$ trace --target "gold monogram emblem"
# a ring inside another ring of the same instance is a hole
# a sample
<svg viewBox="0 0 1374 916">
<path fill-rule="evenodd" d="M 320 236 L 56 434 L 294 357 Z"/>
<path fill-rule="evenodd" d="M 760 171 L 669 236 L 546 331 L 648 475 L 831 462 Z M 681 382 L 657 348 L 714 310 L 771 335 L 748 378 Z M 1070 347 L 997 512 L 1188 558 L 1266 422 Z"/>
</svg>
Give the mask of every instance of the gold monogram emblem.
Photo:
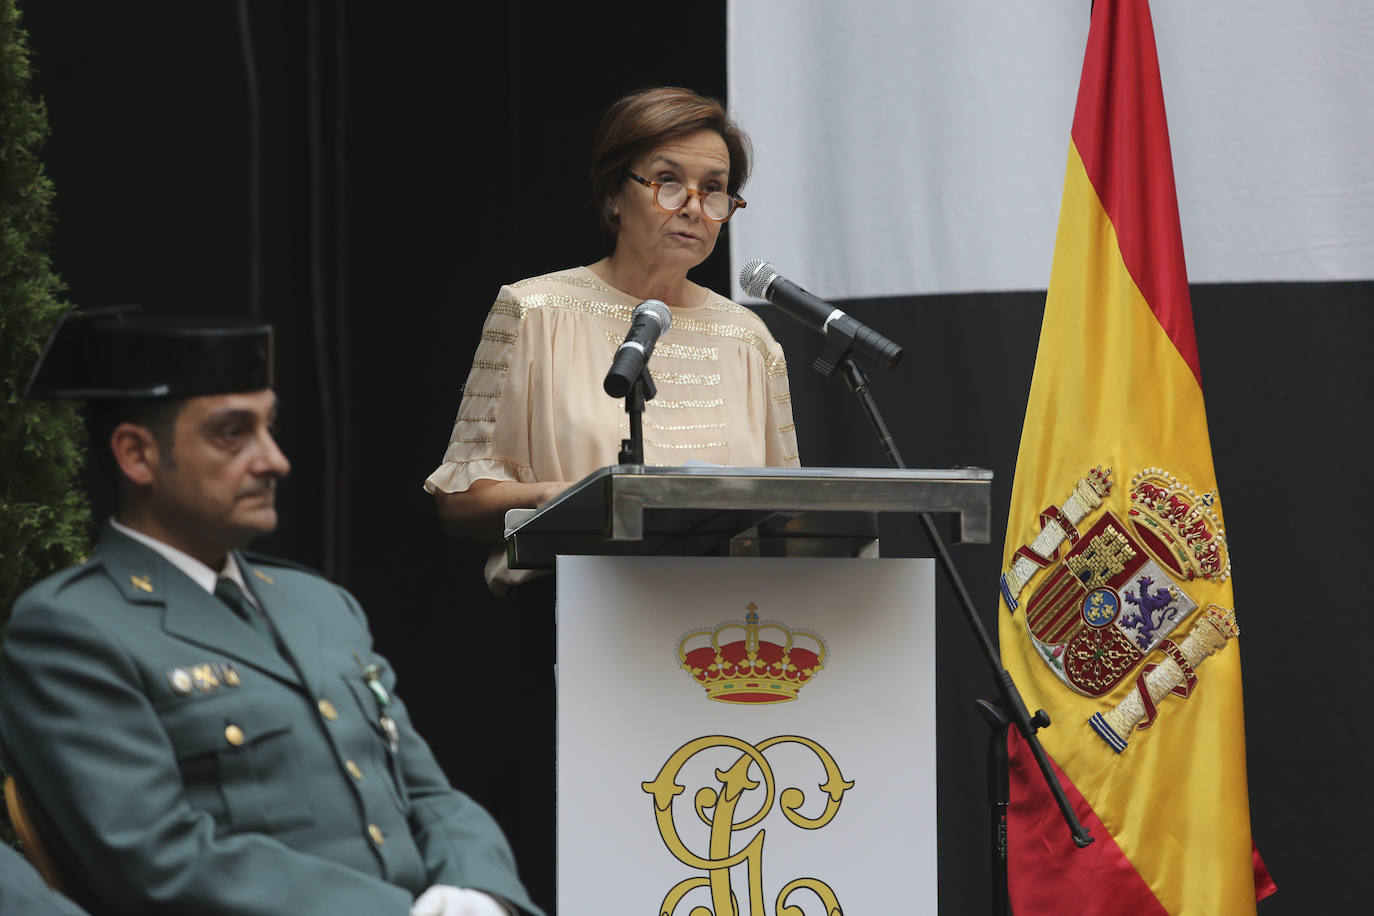
<svg viewBox="0 0 1374 916">
<path fill-rule="evenodd" d="M 800 736 L 778 736 L 753 745 L 737 738 L 717 735 L 698 738 L 684 745 L 669 758 L 654 780 L 642 783 L 643 791 L 653 796 L 658 830 L 668 849 L 683 864 L 707 874 L 684 879 L 669 890 L 660 908 L 660 916 L 673 916 L 678 905 L 691 892 L 704 888 L 714 909 L 694 905 L 690 912 L 696 916 L 732 916 L 740 911 L 763 916 L 767 913 L 763 897 L 762 874 L 765 830 L 759 828 L 746 845 L 731 854 L 732 834 L 758 826 L 773 809 L 775 796 L 784 818 L 799 828 L 816 831 L 828 825 L 838 812 L 844 794 L 855 782 L 845 780 L 832 755 L 816 742 Z M 705 856 L 691 850 L 679 832 L 672 801 L 687 790 L 677 780 L 693 756 L 717 749 L 723 750 L 726 761 L 737 751 L 733 764 L 713 769 L 720 787 L 702 786 L 693 796 L 694 821 L 699 819 L 710 829 Z M 773 768 L 766 756 L 768 750 L 784 745 L 797 745 L 810 751 L 823 768 L 827 779 L 818 786 L 827 796 L 824 810 L 814 818 L 799 813 L 807 798 L 800 788 L 787 788 L 777 795 Z M 774 912 L 780 916 L 796 916 L 801 910 L 786 903 L 794 891 L 805 888 L 820 898 L 828 915 L 842 911 L 835 893 L 822 880 L 807 877 L 792 880 L 779 891 Z M 744 865 L 749 906 L 741 911 L 731 883 L 731 868 Z M 737 811 L 742 799 L 762 787 L 763 794 L 753 815 Z M 751 769 L 761 778 L 751 778 Z"/>
</svg>

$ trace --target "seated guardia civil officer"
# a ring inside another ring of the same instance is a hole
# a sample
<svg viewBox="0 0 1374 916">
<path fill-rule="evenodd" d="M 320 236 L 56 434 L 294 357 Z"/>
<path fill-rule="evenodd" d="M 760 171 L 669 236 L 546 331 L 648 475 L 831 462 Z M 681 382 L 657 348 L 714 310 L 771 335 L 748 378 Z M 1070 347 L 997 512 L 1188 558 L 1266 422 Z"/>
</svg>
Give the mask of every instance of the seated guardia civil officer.
<svg viewBox="0 0 1374 916">
<path fill-rule="evenodd" d="M 275 491 L 290 467 L 272 434 L 277 402 L 270 383 L 271 330 L 268 326 L 176 323 L 118 313 L 71 315 L 54 333 L 29 385 L 29 396 L 86 399 L 93 454 L 111 467 L 117 486 L 116 511 L 88 562 L 39 583 L 17 600 L 5 639 L 0 689 L 0 744 L 33 818 L 80 902 L 99 913 L 293 914 L 385 914 L 427 916 L 538 914 L 519 880 L 507 842 L 488 813 L 450 785 L 395 694 L 392 668 L 374 652 L 364 613 L 350 594 L 307 570 L 242 550 L 253 538 L 276 528 Z"/>
</svg>

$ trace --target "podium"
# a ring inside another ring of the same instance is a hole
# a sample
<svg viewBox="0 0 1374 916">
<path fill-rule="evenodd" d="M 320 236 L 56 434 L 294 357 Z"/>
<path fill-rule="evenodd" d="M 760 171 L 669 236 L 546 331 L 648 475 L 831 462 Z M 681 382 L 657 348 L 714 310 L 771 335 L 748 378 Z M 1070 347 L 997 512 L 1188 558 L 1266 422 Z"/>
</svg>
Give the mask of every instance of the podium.
<svg viewBox="0 0 1374 916">
<path fill-rule="evenodd" d="M 983 469 L 907 470 L 612 466 L 590 475 L 538 510 L 507 513 L 507 554 L 512 568 L 557 568 L 558 909 L 570 913 L 713 913 L 934 912 L 938 905 L 935 787 L 935 568 L 932 559 L 878 559 L 878 513 L 952 514 L 958 540 L 988 542 L 991 472 Z"/>
<path fill-rule="evenodd" d="M 541 508 L 509 510 L 505 523 L 509 566 L 514 569 L 552 568 L 558 555 L 649 556 L 878 556 L 877 512 L 949 514 L 954 517 L 955 542 L 988 543 L 990 536 L 990 499 L 992 471 L 980 468 L 924 469 L 652 467 L 615 465 L 596 471 Z"/>
</svg>

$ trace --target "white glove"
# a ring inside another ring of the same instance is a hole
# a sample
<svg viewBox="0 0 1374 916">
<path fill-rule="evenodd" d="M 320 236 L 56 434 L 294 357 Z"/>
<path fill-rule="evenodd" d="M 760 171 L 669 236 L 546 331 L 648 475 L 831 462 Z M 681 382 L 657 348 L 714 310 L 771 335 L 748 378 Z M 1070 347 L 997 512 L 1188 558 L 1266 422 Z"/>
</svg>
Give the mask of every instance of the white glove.
<svg viewBox="0 0 1374 916">
<path fill-rule="evenodd" d="M 483 892 L 443 885 L 434 885 L 425 891 L 412 905 L 409 916 L 511 916 L 510 911 L 493 897 Z"/>
</svg>

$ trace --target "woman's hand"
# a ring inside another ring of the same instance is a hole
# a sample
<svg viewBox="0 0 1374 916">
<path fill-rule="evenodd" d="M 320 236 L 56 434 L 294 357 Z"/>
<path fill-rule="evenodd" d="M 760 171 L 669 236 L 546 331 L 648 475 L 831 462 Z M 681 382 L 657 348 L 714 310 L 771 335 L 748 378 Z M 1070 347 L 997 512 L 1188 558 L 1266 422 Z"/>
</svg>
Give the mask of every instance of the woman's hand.
<svg viewBox="0 0 1374 916">
<path fill-rule="evenodd" d="M 564 481 L 543 481 L 527 483 L 484 479 L 475 481 L 467 491 L 453 493 L 435 492 L 435 499 L 441 521 L 448 532 L 457 537 L 471 538 L 491 543 L 500 543 L 505 537 L 504 521 L 506 510 L 514 508 L 539 508 L 566 490 L 572 483 Z"/>
<path fill-rule="evenodd" d="M 557 481 L 555 482 L 541 482 L 538 484 L 542 489 L 540 494 L 535 503 L 534 508 L 540 508 L 544 505 L 563 493 L 567 489 L 571 486 L 571 482 Z"/>
</svg>

